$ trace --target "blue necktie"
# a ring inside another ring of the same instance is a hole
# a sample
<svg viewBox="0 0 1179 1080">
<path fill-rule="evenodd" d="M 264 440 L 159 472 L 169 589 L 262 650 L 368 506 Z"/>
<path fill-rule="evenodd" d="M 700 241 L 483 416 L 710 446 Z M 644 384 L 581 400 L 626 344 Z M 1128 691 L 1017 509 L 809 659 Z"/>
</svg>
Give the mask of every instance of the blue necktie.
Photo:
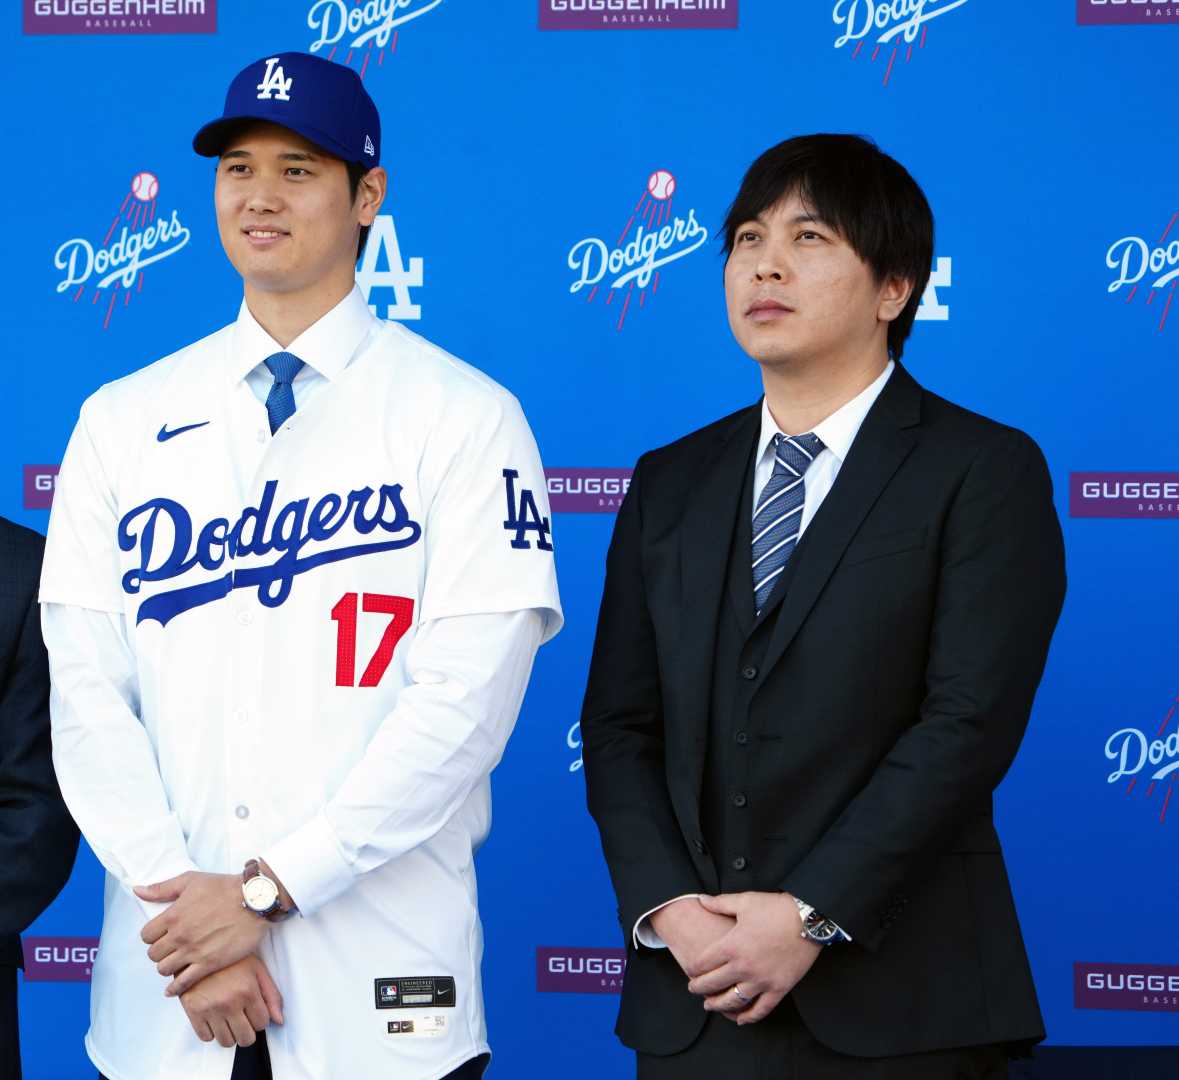
<svg viewBox="0 0 1179 1080">
<path fill-rule="evenodd" d="M 295 401 L 292 386 L 292 381 L 305 362 L 289 352 L 279 352 L 267 358 L 264 362 L 275 380 L 266 400 L 266 404 L 272 436 L 295 411 Z"/>
<path fill-rule="evenodd" d="M 810 433 L 794 437 L 779 434 L 774 437 L 775 462 L 773 472 L 760 497 L 753 520 L 752 560 L 755 607 L 759 614 L 770 596 L 798 541 L 805 495 L 804 474 L 825 446 L 815 434 Z"/>
</svg>

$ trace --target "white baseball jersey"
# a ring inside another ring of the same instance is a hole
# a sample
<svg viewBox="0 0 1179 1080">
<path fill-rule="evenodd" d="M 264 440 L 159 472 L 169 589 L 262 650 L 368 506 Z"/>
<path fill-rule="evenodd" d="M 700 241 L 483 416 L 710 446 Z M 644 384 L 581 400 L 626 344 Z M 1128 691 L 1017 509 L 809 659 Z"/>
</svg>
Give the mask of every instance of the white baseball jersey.
<svg viewBox="0 0 1179 1080">
<path fill-rule="evenodd" d="M 535 648 L 561 627 L 545 482 L 534 441 L 516 400 L 493 381 L 400 326 L 375 319 L 357 289 L 289 347 L 328 381 L 274 435 L 246 377 L 273 345 L 244 307 L 236 324 L 100 390 L 85 403 L 64 460 L 51 516 L 41 591 L 52 669 L 55 762 L 67 802 L 108 872 L 103 932 L 93 978 L 89 1056 L 113 1080 L 227 1079 L 234 1052 L 199 1041 L 147 955 L 138 933 L 154 912 L 129 890 L 192 869 L 236 874 L 250 857 L 266 858 L 302 912 L 274 927 L 260 953 L 284 995 L 285 1025 L 267 1030 L 276 1080 L 363 1077 L 435 1080 L 487 1048 L 479 978 L 482 945 L 472 857 L 490 827 L 490 775 L 514 723 Z"/>
</svg>

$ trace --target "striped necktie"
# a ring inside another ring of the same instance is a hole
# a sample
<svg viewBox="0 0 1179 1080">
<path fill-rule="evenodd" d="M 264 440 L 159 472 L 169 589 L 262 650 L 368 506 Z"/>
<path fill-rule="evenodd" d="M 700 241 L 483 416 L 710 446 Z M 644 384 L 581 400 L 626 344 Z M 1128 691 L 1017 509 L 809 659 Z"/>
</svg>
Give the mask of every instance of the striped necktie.
<svg viewBox="0 0 1179 1080">
<path fill-rule="evenodd" d="M 274 377 L 274 383 L 265 402 L 272 436 L 295 411 L 295 402 L 292 385 L 292 381 L 305 362 L 293 354 L 286 352 L 279 352 L 268 357 L 264 362 Z"/>
<path fill-rule="evenodd" d="M 767 601 L 797 544 L 805 496 L 804 474 L 825 446 L 815 434 L 809 433 L 794 437 L 779 434 L 774 437 L 775 462 L 772 474 L 762 493 L 754 515 L 752 549 L 752 574 L 756 609 L 759 614 Z"/>
</svg>

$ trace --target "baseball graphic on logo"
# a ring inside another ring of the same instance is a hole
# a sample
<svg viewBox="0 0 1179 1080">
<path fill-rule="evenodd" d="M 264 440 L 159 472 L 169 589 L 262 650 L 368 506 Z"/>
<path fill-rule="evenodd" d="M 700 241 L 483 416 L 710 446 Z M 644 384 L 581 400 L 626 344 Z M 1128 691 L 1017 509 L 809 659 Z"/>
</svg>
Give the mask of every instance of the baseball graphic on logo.
<svg viewBox="0 0 1179 1080">
<path fill-rule="evenodd" d="M 159 186 L 157 178 L 154 174 L 144 171 L 136 174 L 132 181 L 131 190 L 135 197 L 142 202 L 149 202 L 157 197 Z"/>
<path fill-rule="evenodd" d="M 648 180 L 648 191 L 655 199 L 666 200 L 674 194 L 676 183 L 674 176 L 665 170 L 657 170 L 651 174 Z"/>
</svg>

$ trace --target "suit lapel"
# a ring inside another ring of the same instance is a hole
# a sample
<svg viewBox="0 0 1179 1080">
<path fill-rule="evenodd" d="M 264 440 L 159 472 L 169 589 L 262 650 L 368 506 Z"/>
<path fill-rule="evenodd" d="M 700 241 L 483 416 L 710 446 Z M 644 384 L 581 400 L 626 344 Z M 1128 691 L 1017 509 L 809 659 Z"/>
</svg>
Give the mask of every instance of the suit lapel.
<svg viewBox="0 0 1179 1080">
<path fill-rule="evenodd" d="M 681 533 L 681 585 L 684 608 L 681 642 L 683 660 L 685 712 L 690 719 L 690 729 L 683 733 L 690 743 L 697 746 L 689 755 L 696 769 L 692 787 L 697 803 L 702 779 L 717 628 L 727 576 L 734 529 L 745 489 L 744 472 L 749 465 L 760 425 L 760 406 L 754 406 L 739 415 L 717 449 L 714 459 L 700 479 L 684 515 Z"/>
<path fill-rule="evenodd" d="M 763 610 L 759 621 L 765 619 L 780 605 L 762 668 L 769 672 L 790 645 L 869 510 L 916 443 L 920 409 L 921 388 L 898 363 L 893 375 L 868 413 L 830 491 L 791 558 L 788 571 Z"/>
</svg>

